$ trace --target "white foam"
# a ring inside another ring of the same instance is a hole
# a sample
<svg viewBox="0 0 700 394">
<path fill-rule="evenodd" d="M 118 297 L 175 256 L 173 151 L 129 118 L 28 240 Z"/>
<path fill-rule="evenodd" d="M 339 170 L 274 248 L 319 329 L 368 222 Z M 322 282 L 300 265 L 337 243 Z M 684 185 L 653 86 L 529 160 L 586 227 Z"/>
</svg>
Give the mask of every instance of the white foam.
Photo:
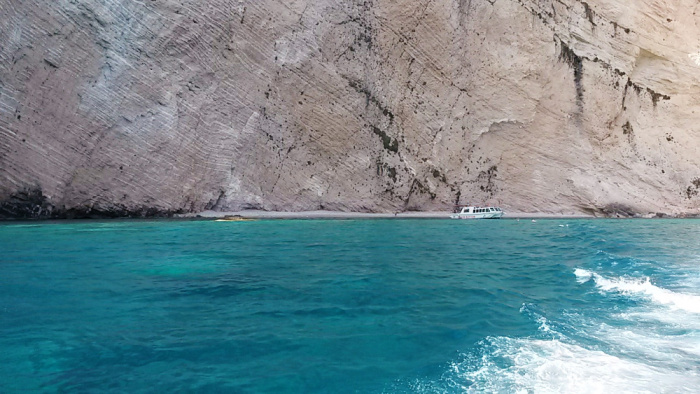
<svg viewBox="0 0 700 394">
<path fill-rule="evenodd" d="M 700 360 L 700 335 L 696 332 L 690 332 L 680 335 L 670 335 L 634 325 L 627 327 L 615 327 L 605 324 L 601 324 L 595 335 L 623 353 L 638 359 L 649 361 L 654 360 L 656 364 L 663 362 L 670 367 L 675 366 L 682 366 L 693 360 Z"/>
<path fill-rule="evenodd" d="M 562 335 L 553 329 L 549 321 L 543 316 L 535 311 L 531 310 L 531 304 L 524 303 L 521 307 L 519 311 L 521 313 L 527 314 L 539 324 L 538 329 L 541 333 L 553 335 L 559 337 Z"/>
<path fill-rule="evenodd" d="M 584 283 L 592 279 L 595 281 L 597 287 L 606 292 L 617 292 L 626 295 L 640 296 L 658 304 L 664 305 L 673 309 L 681 310 L 693 313 L 700 313 L 700 296 L 676 292 L 656 286 L 652 283 L 648 277 L 640 278 L 627 278 L 623 277 L 612 279 L 605 278 L 598 274 L 582 269 L 577 268 L 574 272 L 579 283 Z"/>
<path fill-rule="evenodd" d="M 695 392 L 700 385 L 700 377 L 695 373 L 659 368 L 642 363 L 623 359 L 595 350 L 591 350 L 557 340 L 516 339 L 504 337 L 490 339 L 492 351 L 482 357 L 477 368 L 472 367 L 473 360 L 452 366 L 450 374 L 455 375 L 444 379 L 457 382 L 462 381 L 461 386 L 468 386 L 467 392 L 576 393 L 602 393 L 613 392 L 617 393 L 687 392 Z M 454 382 L 449 386 L 455 386 Z"/>
<path fill-rule="evenodd" d="M 585 310 L 567 311 L 550 321 L 534 304 L 523 303 L 520 312 L 528 315 L 539 327 L 536 337 L 517 338 L 505 337 L 488 338 L 481 343 L 478 351 L 465 355 L 462 360 L 452 363 L 438 380 L 419 379 L 410 385 L 410 391 L 426 393 L 477 393 L 486 392 L 531 393 L 697 393 L 700 383 L 700 296 L 665 289 L 655 285 L 649 278 L 607 277 L 579 267 L 574 272 L 579 283 L 593 283 L 602 294 L 616 293 L 649 301 L 633 304 L 627 309 L 611 311 L 610 315 L 596 309 L 591 317 Z"/>
<path fill-rule="evenodd" d="M 583 269 L 577 268 L 574 271 L 575 276 L 577 277 L 577 281 L 580 283 L 584 283 L 588 281 L 592 278 L 593 274 L 589 271 Z"/>
<path fill-rule="evenodd" d="M 611 324 L 600 322 L 586 325 L 585 332 L 580 332 L 584 336 L 602 342 L 615 354 L 669 371 L 686 370 L 689 377 L 698 377 L 698 362 L 700 358 L 700 296 L 673 291 L 654 285 L 648 277 L 640 278 L 619 277 L 615 278 L 607 278 L 593 272 L 577 268 L 574 272 L 579 283 L 585 283 L 592 280 L 601 292 L 615 292 L 632 297 L 638 297 L 651 302 L 637 305 L 626 311 L 612 315 L 617 323 Z"/>
<path fill-rule="evenodd" d="M 658 308 L 654 309 L 641 309 L 637 308 L 630 311 L 618 314 L 616 317 L 634 322 L 647 322 L 651 324 L 662 324 L 662 327 L 683 329 L 688 330 L 700 331 L 700 315 L 691 313 L 684 313 L 681 311 L 665 308 L 665 309 Z"/>
</svg>

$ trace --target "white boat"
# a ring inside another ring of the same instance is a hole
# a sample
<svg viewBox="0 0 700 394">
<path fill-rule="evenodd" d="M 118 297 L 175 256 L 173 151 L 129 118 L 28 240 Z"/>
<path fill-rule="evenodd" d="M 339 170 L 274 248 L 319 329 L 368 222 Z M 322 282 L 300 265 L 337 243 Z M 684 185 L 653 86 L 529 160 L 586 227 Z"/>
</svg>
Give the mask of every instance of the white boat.
<svg viewBox="0 0 700 394">
<path fill-rule="evenodd" d="M 450 216 L 453 219 L 500 219 L 504 214 L 501 208 L 495 207 L 462 206 L 460 211 Z"/>
</svg>

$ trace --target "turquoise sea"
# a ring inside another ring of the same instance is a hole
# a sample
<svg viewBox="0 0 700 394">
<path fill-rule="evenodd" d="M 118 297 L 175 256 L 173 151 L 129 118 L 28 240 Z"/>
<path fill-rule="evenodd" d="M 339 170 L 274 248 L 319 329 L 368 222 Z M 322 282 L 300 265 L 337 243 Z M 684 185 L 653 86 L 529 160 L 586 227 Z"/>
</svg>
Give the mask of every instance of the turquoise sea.
<svg viewBox="0 0 700 394">
<path fill-rule="evenodd" d="M 245 222 L 184 221 L 84 221 L 7 223 L 0 225 L 0 393 L 49 392 L 89 393 L 188 392 L 257 393 L 453 393 L 700 392 L 700 220 L 520 220 L 478 221 L 375 219 L 371 220 L 265 220 Z"/>
</svg>

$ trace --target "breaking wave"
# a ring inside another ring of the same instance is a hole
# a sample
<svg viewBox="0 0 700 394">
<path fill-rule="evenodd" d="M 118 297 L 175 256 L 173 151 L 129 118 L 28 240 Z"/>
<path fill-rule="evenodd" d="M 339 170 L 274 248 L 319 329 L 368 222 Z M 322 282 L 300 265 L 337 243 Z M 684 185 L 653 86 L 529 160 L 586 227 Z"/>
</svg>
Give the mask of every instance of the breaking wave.
<svg viewBox="0 0 700 394">
<path fill-rule="evenodd" d="M 546 340 L 499 337 L 487 339 L 484 344 L 485 353 L 482 357 L 477 368 L 472 368 L 469 361 L 452 365 L 451 375 L 445 380 L 454 382 L 453 387 L 460 385 L 465 388 L 465 392 L 572 393 L 618 392 L 694 392 L 700 382 L 697 376 L 689 378 L 687 373 L 654 367 L 641 361 L 634 361 L 558 340 Z"/>
<path fill-rule="evenodd" d="M 536 337 L 489 337 L 478 343 L 475 349 L 449 365 L 438 380 L 417 380 L 410 384 L 410 391 L 426 393 L 479 393 L 483 392 L 508 393 L 696 393 L 700 383 L 700 296 L 672 291 L 653 284 L 651 278 L 607 277 L 579 267 L 574 273 L 579 284 L 594 283 L 598 296 L 622 295 L 648 301 L 620 311 L 601 312 L 599 308 L 583 311 L 565 311 L 555 316 L 552 322 L 534 305 L 525 303 L 520 309 L 538 328 Z"/>
<path fill-rule="evenodd" d="M 592 279 L 598 288 L 606 292 L 616 292 L 624 295 L 642 297 L 647 299 L 655 303 L 683 311 L 700 314 L 700 296 L 676 292 L 656 286 L 651 281 L 649 277 L 639 278 L 630 278 L 622 277 L 610 279 L 593 272 L 583 269 L 577 268 L 574 273 L 579 283 L 585 283 Z"/>
</svg>

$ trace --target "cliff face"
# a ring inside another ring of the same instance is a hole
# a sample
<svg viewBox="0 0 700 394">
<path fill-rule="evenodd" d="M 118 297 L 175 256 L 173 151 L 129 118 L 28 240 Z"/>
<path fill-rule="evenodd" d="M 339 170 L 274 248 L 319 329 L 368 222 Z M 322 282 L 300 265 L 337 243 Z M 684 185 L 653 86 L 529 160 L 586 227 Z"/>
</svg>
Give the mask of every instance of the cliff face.
<svg viewBox="0 0 700 394">
<path fill-rule="evenodd" d="M 85 0 L 79 1 L 0 0 L 0 189 L 0 216 L 27 217 L 93 214 L 119 215 L 242 209 L 388 211 L 450 209 L 454 203 L 497 204 L 510 211 L 698 214 L 700 203 L 700 4 L 693 0 L 557 0 L 395 0 L 311 1 L 235 0 L 177 1 Z"/>
</svg>

